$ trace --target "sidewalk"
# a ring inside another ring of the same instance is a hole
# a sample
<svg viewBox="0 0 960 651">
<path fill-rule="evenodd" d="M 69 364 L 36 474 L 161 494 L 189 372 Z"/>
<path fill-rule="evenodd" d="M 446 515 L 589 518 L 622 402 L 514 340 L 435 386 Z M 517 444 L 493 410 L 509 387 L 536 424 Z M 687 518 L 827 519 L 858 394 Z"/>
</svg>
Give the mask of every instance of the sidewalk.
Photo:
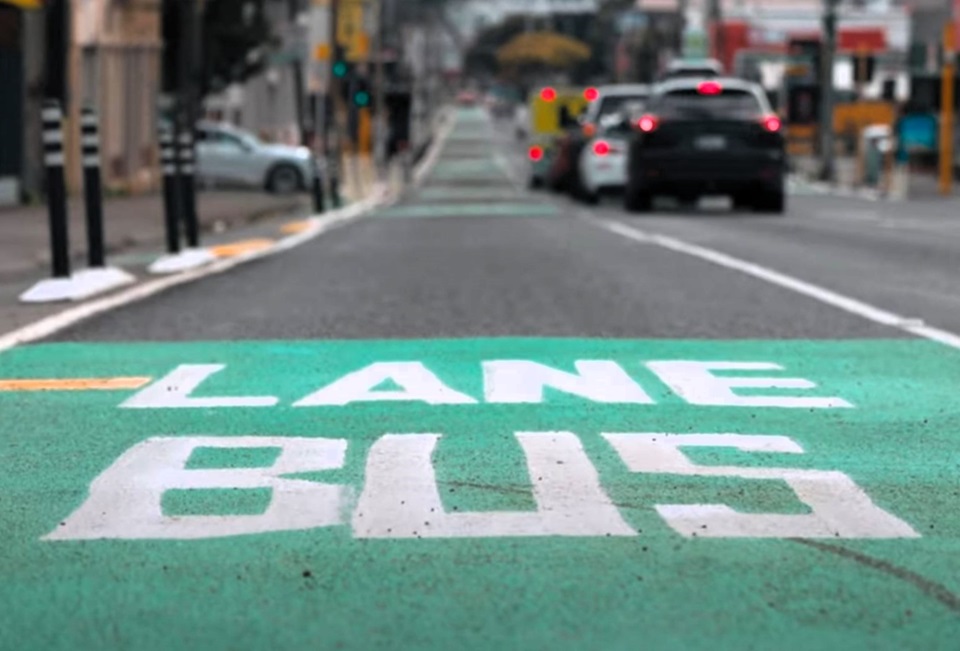
<svg viewBox="0 0 960 651">
<path fill-rule="evenodd" d="M 39 279 L 49 272 L 50 251 L 47 210 L 46 205 L 0 209 L 0 278 L 10 279 L 34 276 Z M 146 245 L 155 245 L 158 251 L 162 250 L 165 239 L 163 201 L 158 194 L 105 200 L 104 213 L 108 256 Z M 297 211 L 310 204 L 307 195 L 279 197 L 259 192 L 202 191 L 198 195 L 198 214 L 203 231 L 222 230 L 238 226 L 263 218 Z M 82 266 L 86 249 L 86 233 L 82 200 L 78 198 L 70 201 L 70 248 L 75 261 Z"/>
</svg>

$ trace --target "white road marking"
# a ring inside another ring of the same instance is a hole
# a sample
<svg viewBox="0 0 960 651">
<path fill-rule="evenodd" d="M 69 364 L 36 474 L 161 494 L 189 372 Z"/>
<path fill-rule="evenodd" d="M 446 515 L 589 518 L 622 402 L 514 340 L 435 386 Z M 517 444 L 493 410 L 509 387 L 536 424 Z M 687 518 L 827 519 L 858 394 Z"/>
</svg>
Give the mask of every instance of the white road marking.
<svg viewBox="0 0 960 651">
<path fill-rule="evenodd" d="M 384 185 L 373 196 L 339 210 L 309 219 L 311 226 L 302 232 L 281 239 L 271 248 L 252 252 L 220 261 L 199 269 L 144 283 L 118 294 L 70 308 L 8 333 L 0 335 L 0 353 L 26 343 L 34 342 L 53 335 L 89 318 L 154 296 L 171 288 L 223 273 L 248 262 L 269 257 L 299 246 L 378 208 L 389 206 L 398 199 Z M 430 152 L 417 168 L 416 174 L 423 179 L 431 167 L 435 165 L 446 141 L 452 130 L 452 120 L 448 120 L 448 125 L 438 133 Z"/>
<path fill-rule="evenodd" d="M 892 327 L 960 350 L 960 335 L 926 325 L 922 319 L 905 317 L 823 287 L 737 257 L 671 237 L 644 231 L 615 221 L 601 220 L 590 217 L 583 217 L 588 221 L 615 234 L 640 243 L 653 245 L 704 260 L 725 268 L 737 271 L 808 297 L 881 325 Z"/>
</svg>

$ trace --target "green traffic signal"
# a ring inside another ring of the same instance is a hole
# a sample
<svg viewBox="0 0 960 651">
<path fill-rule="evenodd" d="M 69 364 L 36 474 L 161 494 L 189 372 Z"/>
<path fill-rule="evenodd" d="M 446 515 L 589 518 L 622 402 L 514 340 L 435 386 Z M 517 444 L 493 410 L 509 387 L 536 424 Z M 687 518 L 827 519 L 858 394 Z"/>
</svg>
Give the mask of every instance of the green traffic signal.
<svg viewBox="0 0 960 651">
<path fill-rule="evenodd" d="M 333 73 L 336 77 L 341 78 L 345 77 L 348 71 L 348 67 L 346 63 L 342 61 L 339 61 L 334 64 L 333 69 Z"/>
<path fill-rule="evenodd" d="M 368 92 L 364 91 L 358 91 L 354 96 L 354 102 L 356 106 L 361 107 L 367 107 L 370 103 L 370 96 Z"/>
</svg>

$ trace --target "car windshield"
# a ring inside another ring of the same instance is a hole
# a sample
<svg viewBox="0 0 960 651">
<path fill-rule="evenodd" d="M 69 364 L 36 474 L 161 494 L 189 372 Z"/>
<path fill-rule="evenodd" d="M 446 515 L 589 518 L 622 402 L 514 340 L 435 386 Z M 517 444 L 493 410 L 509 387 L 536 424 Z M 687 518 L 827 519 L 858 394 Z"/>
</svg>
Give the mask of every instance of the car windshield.
<svg viewBox="0 0 960 651">
<path fill-rule="evenodd" d="M 750 91 L 739 89 L 726 89 L 716 94 L 704 94 L 695 89 L 683 89 L 668 92 L 660 96 L 656 102 L 656 113 L 662 117 L 669 117 L 689 119 L 751 119 L 762 115 L 764 111 L 760 100 Z"/>
</svg>

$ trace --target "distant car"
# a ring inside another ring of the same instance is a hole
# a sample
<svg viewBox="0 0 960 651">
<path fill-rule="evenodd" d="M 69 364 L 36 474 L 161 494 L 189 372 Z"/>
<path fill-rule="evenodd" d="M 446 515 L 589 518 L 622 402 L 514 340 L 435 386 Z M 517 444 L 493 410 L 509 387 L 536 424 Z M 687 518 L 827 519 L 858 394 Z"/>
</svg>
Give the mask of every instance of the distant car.
<svg viewBox="0 0 960 651">
<path fill-rule="evenodd" d="M 595 204 L 603 193 L 622 191 L 626 187 L 627 173 L 627 152 L 633 133 L 633 121 L 642 114 L 646 105 L 645 101 L 635 101 L 626 105 L 619 111 L 601 118 L 596 135 L 585 143 L 579 152 L 578 167 L 578 186 L 577 198 L 589 204 Z"/>
<path fill-rule="evenodd" d="M 277 144 L 266 144 L 253 134 L 229 124 L 203 122 L 197 125 L 197 177 L 201 183 L 262 188 L 276 194 L 291 194 L 305 189 L 312 178 L 313 172 L 312 154 L 308 148 Z"/>
<path fill-rule="evenodd" d="M 471 107 L 476 105 L 478 101 L 478 96 L 475 92 L 468 90 L 463 90 L 458 93 L 456 98 L 458 105 Z"/>
<path fill-rule="evenodd" d="M 702 79 L 718 77 L 724 75 L 724 69 L 722 64 L 716 59 L 680 59 L 670 62 L 661 77 L 661 81 L 685 78 L 695 78 Z"/>
<path fill-rule="evenodd" d="M 711 80 L 681 79 L 666 82 L 657 87 L 646 108 L 646 113 L 637 120 L 635 134 L 631 139 L 628 152 L 625 206 L 629 211 L 640 212 L 651 210 L 653 197 L 657 195 L 672 195 L 684 204 L 691 205 L 704 195 L 725 194 L 732 196 L 736 207 L 751 207 L 760 212 L 781 213 L 785 211 L 785 179 L 787 164 L 781 120 L 771 109 L 762 88 L 756 84 L 732 78 L 716 78 Z"/>
<path fill-rule="evenodd" d="M 562 190 L 568 191 L 573 197 L 589 202 L 594 202 L 601 187 L 588 184 L 583 174 L 585 161 L 596 162 L 600 168 L 606 168 L 611 164 L 616 165 L 616 158 L 603 160 L 591 158 L 593 150 L 588 146 L 601 132 L 606 131 L 611 125 L 620 123 L 622 112 L 625 108 L 646 101 L 651 91 L 649 85 L 637 84 L 616 84 L 587 89 L 586 94 L 589 100 L 587 108 L 580 120 L 580 133 L 572 136 L 566 144 L 568 151 L 567 155 L 572 162 L 568 174 L 563 180 Z M 616 182 L 608 188 L 604 186 L 603 190 L 615 189 Z"/>
</svg>

